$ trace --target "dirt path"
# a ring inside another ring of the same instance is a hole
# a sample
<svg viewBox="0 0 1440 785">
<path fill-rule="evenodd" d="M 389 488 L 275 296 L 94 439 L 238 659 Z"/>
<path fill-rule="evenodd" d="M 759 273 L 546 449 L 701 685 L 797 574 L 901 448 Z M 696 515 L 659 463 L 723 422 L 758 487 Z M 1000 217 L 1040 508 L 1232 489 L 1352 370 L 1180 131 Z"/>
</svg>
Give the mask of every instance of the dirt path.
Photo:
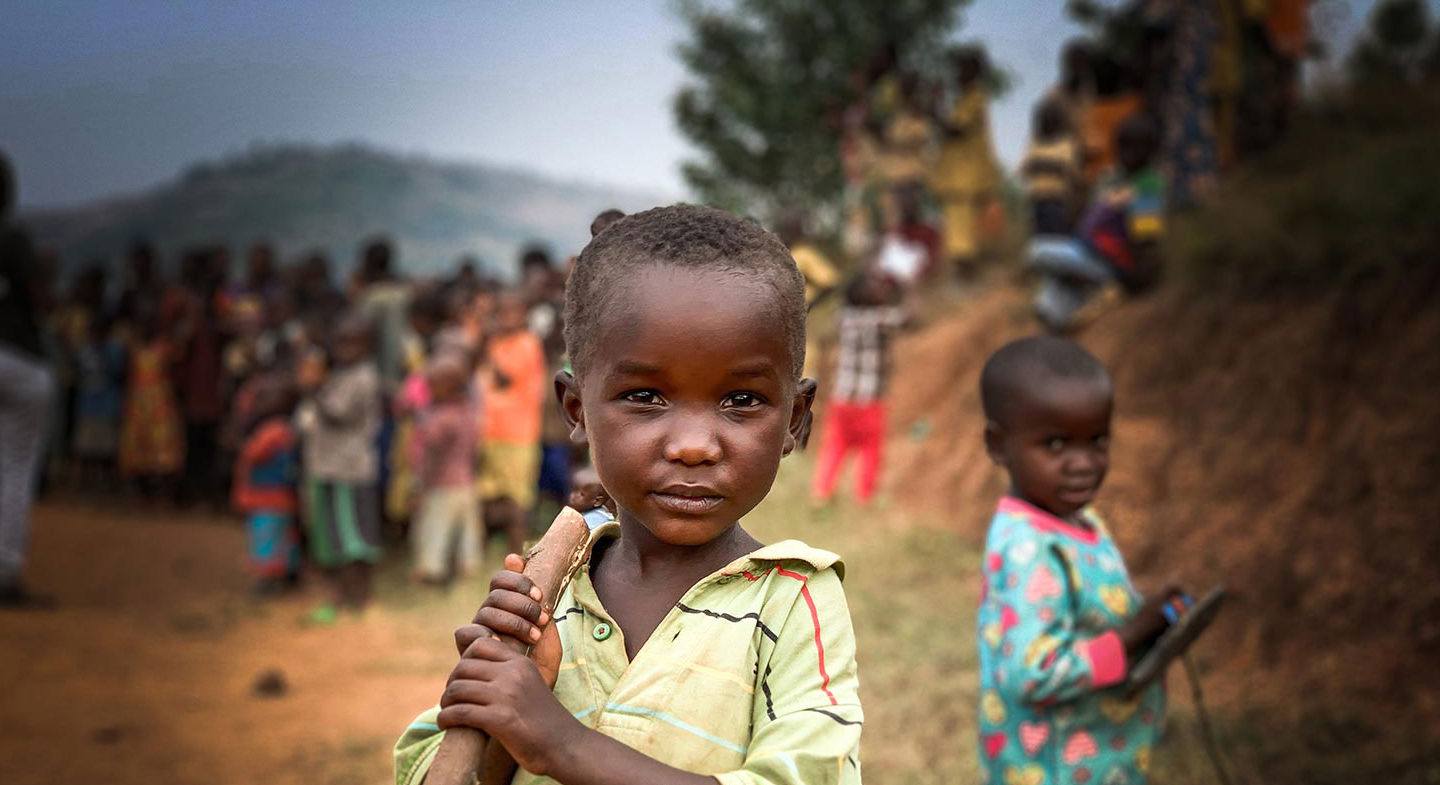
<svg viewBox="0 0 1440 785">
<path fill-rule="evenodd" d="M 0 613 L 0 767 L 7 785 L 71 782 L 145 783 L 164 782 L 384 782 L 389 775 L 388 749 L 404 723 L 396 706 L 423 707 L 432 701 L 450 663 L 435 640 L 445 635 L 403 607 L 385 606 L 323 630 L 298 624 L 318 591 L 262 606 L 246 598 L 242 531 L 234 522 L 199 516 L 144 517 L 95 507 L 48 505 L 37 510 L 32 577 L 38 588 L 56 595 L 57 611 Z M 259 697 L 251 691 L 258 674 L 279 667 L 289 688 L 280 697 Z"/>
</svg>

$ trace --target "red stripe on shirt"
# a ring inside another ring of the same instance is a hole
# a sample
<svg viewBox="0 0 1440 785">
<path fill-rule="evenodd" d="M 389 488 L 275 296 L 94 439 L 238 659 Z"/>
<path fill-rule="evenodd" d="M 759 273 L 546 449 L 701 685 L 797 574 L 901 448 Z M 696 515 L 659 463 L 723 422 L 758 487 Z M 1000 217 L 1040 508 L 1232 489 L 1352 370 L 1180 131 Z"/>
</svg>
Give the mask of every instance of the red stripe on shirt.
<svg viewBox="0 0 1440 785">
<path fill-rule="evenodd" d="M 774 568 L 777 573 L 800 581 L 802 585 L 801 593 L 807 604 L 811 617 L 814 630 L 814 640 L 816 645 L 818 657 L 818 667 L 822 680 L 821 688 L 830 700 L 831 705 L 838 705 L 838 701 L 828 688 L 830 678 L 825 667 L 825 659 L 821 633 L 821 628 L 817 610 L 809 591 L 806 578 L 799 574 L 779 567 Z"/>
</svg>

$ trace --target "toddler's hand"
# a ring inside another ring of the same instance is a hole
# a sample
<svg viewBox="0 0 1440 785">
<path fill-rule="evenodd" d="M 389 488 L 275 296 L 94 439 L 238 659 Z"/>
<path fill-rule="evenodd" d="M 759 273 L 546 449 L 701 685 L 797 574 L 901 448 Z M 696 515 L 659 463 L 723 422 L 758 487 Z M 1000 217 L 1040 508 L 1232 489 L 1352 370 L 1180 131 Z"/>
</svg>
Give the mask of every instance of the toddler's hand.
<svg viewBox="0 0 1440 785">
<path fill-rule="evenodd" d="M 1133 660 L 1143 654 L 1168 627 L 1168 623 L 1161 609 L 1175 597 L 1181 594 L 1179 587 L 1174 584 L 1167 584 L 1161 592 L 1153 594 L 1145 600 L 1135 615 L 1117 630 L 1125 647 L 1127 659 Z"/>
</svg>

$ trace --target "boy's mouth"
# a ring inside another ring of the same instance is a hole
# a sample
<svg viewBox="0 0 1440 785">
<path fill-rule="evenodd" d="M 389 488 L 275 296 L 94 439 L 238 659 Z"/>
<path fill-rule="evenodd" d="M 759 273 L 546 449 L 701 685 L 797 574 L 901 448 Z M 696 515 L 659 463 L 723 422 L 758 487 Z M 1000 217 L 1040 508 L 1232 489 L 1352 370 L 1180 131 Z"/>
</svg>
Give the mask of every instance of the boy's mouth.
<svg viewBox="0 0 1440 785">
<path fill-rule="evenodd" d="M 649 494 L 659 508 L 672 513 L 687 515 L 698 515 L 711 512 L 723 503 L 725 497 L 714 489 L 703 485 L 689 485 L 675 484 L 653 492 Z"/>
</svg>

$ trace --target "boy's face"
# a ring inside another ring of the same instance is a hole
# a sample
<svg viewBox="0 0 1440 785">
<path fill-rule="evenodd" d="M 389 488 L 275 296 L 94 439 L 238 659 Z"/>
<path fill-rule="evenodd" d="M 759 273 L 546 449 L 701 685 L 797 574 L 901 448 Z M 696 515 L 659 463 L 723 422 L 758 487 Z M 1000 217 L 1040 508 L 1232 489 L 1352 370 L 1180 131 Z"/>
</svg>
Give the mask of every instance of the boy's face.
<svg viewBox="0 0 1440 785">
<path fill-rule="evenodd" d="M 523 329 L 527 326 L 527 309 L 524 301 L 517 295 L 508 293 L 499 299 L 495 313 L 495 329 L 502 333 L 516 332 Z"/>
<path fill-rule="evenodd" d="M 1004 424 L 989 422 L 986 429 L 987 448 L 993 460 L 1009 472 L 1014 495 L 1061 518 L 1068 518 L 1092 502 L 1107 472 L 1110 422 L 1113 403 L 1110 382 L 1102 378 L 1054 380 L 1022 392 L 1012 403 Z"/>
<path fill-rule="evenodd" d="M 774 479 L 780 459 L 791 451 L 814 396 L 814 382 L 794 383 L 791 352 L 784 330 L 777 325 L 778 300 L 769 284 L 736 276 L 656 265 L 641 270 L 596 325 L 595 347 L 580 380 L 561 380 L 561 402 L 578 435 L 587 438 L 601 483 L 622 512 L 668 545 L 701 545 L 725 533 L 765 497 Z"/>
</svg>

